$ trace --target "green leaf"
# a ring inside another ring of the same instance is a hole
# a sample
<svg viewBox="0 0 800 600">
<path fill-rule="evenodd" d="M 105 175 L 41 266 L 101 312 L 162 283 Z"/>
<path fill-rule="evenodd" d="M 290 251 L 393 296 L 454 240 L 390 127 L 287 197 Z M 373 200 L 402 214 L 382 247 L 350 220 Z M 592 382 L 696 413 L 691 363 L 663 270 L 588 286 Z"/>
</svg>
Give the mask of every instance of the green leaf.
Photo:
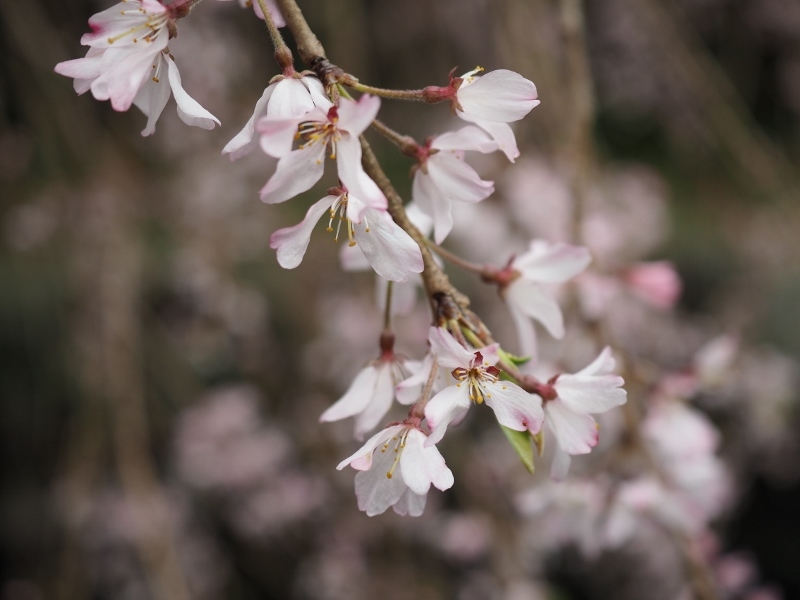
<svg viewBox="0 0 800 600">
<path fill-rule="evenodd" d="M 529 431 L 519 431 L 513 430 L 502 425 L 499 425 L 511 445 L 517 453 L 526 469 L 532 474 L 534 473 L 534 458 L 533 449 L 531 445 L 531 437 Z"/>
<path fill-rule="evenodd" d="M 502 359 L 510 362 L 516 366 L 521 366 L 525 364 L 531 360 L 531 356 L 520 356 L 514 355 L 499 348 L 498 353 Z"/>
</svg>

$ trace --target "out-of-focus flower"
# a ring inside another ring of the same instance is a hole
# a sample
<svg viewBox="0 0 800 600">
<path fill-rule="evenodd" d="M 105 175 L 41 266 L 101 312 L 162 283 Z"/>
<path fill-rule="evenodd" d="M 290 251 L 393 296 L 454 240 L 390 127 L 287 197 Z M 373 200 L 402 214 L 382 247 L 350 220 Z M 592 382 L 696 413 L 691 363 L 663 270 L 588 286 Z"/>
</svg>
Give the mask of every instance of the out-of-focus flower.
<svg viewBox="0 0 800 600">
<path fill-rule="evenodd" d="M 359 245 L 365 256 L 378 275 L 392 281 L 405 282 L 411 273 L 421 273 L 424 267 L 422 256 L 419 247 L 409 235 L 395 223 L 385 210 L 369 206 L 351 193 L 338 189 L 339 194 L 326 196 L 310 207 L 303 221 L 294 226 L 278 230 L 270 238 L 270 246 L 277 251 L 278 262 L 283 268 L 292 269 L 299 265 L 307 249 L 313 228 L 326 211 L 330 214 L 328 230 L 333 231 L 333 221 L 336 220 L 336 241 L 343 221 L 350 245 Z"/>
<path fill-rule="evenodd" d="M 597 443 L 599 439 L 597 423 L 591 415 L 605 412 L 626 402 L 626 391 L 620 387 L 625 383 L 622 378 L 613 374 L 615 364 L 610 348 L 606 347 L 592 363 L 576 374 L 560 374 L 553 385 L 557 395 L 556 399 L 544 401 L 544 412 L 546 422 L 558 442 L 558 450 L 552 468 L 552 477 L 559 480 L 565 477 L 570 465 L 570 455 L 588 454 Z"/>
<path fill-rule="evenodd" d="M 499 361 L 497 343 L 471 352 L 459 344 L 446 329 L 432 327 L 429 338 L 432 351 L 439 366 L 452 371 L 452 383 L 430 399 L 425 409 L 425 417 L 432 431 L 427 444 L 432 445 L 441 440 L 450 422 L 463 419 L 471 404 L 485 402 L 494 412 L 499 423 L 513 430 L 536 433 L 540 430 L 544 416 L 539 399 L 511 382 L 499 379 L 500 370 L 494 366 Z"/>
<path fill-rule="evenodd" d="M 380 107 L 380 98 L 364 95 L 357 102 L 344 98 L 338 107 L 332 107 L 326 111 L 319 107 L 303 115 L 285 116 L 267 116 L 258 121 L 255 128 L 261 133 L 260 144 L 265 153 L 279 159 L 277 170 L 261 190 L 261 199 L 268 203 L 278 203 L 289 199 L 311 188 L 323 175 L 326 150 L 330 145 L 332 158 L 336 159 L 339 179 L 347 189 L 365 202 L 364 206 L 385 209 L 387 205 L 386 198 L 372 179 L 367 176 L 361 165 L 361 148 L 358 138 L 374 119 Z M 360 211 L 350 217 L 359 223 L 361 216 Z M 291 150 L 296 139 L 301 140 L 298 150 Z"/>
<path fill-rule="evenodd" d="M 489 137 L 485 131 L 473 126 L 467 126 L 456 132 L 445 133 L 428 141 L 424 147 L 420 147 L 418 155 L 419 164 L 414 175 L 412 195 L 420 209 L 434 219 L 434 239 L 438 245 L 446 238 L 453 226 L 452 201 L 479 202 L 492 194 L 494 190 L 493 182 L 481 180 L 477 173 L 464 161 L 464 151 L 493 152 L 499 148 L 498 144 Z"/>
<path fill-rule="evenodd" d="M 354 480 L 359 509 L 371 516 L 383 513 L 391 506 L 395 512 L 401 515 L 419 516 L 423 512 L 431 484 L 442 491 L 451 487 L 454 482 L 453 475 L 436 447 L 425 443 L 429 437 L 413 423 L 405 422 L 387 428 L 370 438 L 362 448 L 336 466 L 340 470 L 349 465 L 360 472 Z"/>
<path fill-rule="evenodd" d="M 729 498 L 730 482 L 727 472 L 715 452 L 719 442 L 719 433 L 713 425 L 702 413 L 680 401 L 661 399 L 651 408 L 643 424 L 643 434 L 656 458 L 669 478 L 668 489 L 673 496 L 672 504 L 680 508 L 682 527 L 689 531 L 695 532 L 702 528 L 724 508 Z"/>
<path fill-rule="evenodd" d="M 510 283 L 502 286 L 502 293 L 511 312 L 519 336 L 522 353 L 535 358 L 537 352 L 535 331 L 530 319 L 535 319 L 542 323 L 551 335 L 559 339 L 564 335 L 563 315 L 556 300 L 547 288 L 546 284 L 562 283 L 572 278 L 585 269 L 591 261 L 591 255 L 586 248 L 560 243 L 553 244 L 540 240 L 536 240 L 531 243 L 529 250 L 513 259 L 506 270 L 509 274 Z"/>
<path fill-rule="evenodd" d="M 486 131 L 498 144 L 500 148 L 512 162 L 520 155 L 514 135 L 508 123 L 520 120 L 539 104 L 535 85 L 517 73 L 507 70 L 492 71 L 482 76 L 476 75 L 484 69 L 478 68 L 453 81 L 456 82 L 460 80 L 460 84 L 456 84 L 455 99 L 456 114 L 462 119 L 474 123 Z"/>
<path fill-rule="evenodd" d="M 326 95 L 323 86 L 317 78 L 311 76 L 287 77 L 280 75 L 264 91 L 263 95 L 256 104 L 253 114 L 244 127 L 225 147 L 221 153 L 229 155 L 231 160 L 235 160 L 250 153 L 258 144 L 258 139 L 255 132 L 255 123 L 264 116 L 283 117 L 294 117 L 303 115 L 318 107 L 325 111 L 329 110 L 332 104 Z"/>
<path fill-rule="evenodd" d="M 672 263 L 667 261 L 637 263 L 629 267 L 623 272 L 622 279 L 636 295 L 657 308 L 664 310 L 673 308 L 680 295 L 682 287 L 682 282 Z"/>
<path fill-rule="evenodd" d="M 269 12 L 276 27 L 282 27 L 286 26 L 286 22 L 275 0 L 266 0 L 266 5 Z M 238 0 L 241 7 L 244 8 L 252 8 L 259 19 L 264 19 L 264 15 L 259 4 L 258 0 Z M 220 0 L 223 1 L 230 1 L 228 0 Z"/>
<path fill-rule="evenodd" d="M 355 439 L 363 440 L 365 434 L 377 426 L 389 410 L 395 395 L 395 386 L 410 374 L 405 366 L 406 360 L 389 349 L 360 371 L 345 394 L 321 415 L 320 421 L 325 422 L 337 421 L 355 415 Z"/>
<path fill-rule="evenodd" d="M 154 0 L 127 0 L 95 15 L 88 21 L 93 31 L 82 37 L 81 44 L 91 46 L 85 58 L 58 63 L 55 68 L 57 73 L 74 78 L 74 88 L 80 95 L 90 90 L 97 100 L 109 100 L 116 111 L 127 111 L 133 103 L 149 118 L 142 135 L 151 135 L 155 130 L 155 125 L 171 94 L 175 97 L 180 118 L 189 125 L 210 129 L 220 122 L 186 93 L 181 84 L 180 74 L 167 48 L 171 28 L 180 8 L 171 9 Z"/>
</svg>

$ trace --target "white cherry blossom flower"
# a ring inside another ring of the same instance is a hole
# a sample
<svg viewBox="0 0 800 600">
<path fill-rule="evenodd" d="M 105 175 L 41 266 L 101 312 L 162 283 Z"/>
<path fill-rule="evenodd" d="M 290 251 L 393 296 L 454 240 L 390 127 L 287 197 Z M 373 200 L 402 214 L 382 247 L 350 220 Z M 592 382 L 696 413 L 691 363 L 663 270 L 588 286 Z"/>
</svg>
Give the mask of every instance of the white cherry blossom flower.
<svg viewBox="0 0 800 600">
<path fill-rule="evenodd" d="M 293 77 L 278 76 L 264 91 L 263 95 L 256 104 L 254 113 L 244 127 L 223 149 L 222 154 L 229 154 L 231 160 L 235 160 L 250 153 L 258 144 L 255 128 L 256 122 L 263 117 L 267 116 L 292 118 L 303 115 L 318 107 L 327 112 L 332 105 L 328 98 L 320 81 L 316 78 L 311 76 Z"/>
<path fill-rule="evenodd" d="M 395 396 L 395 386 L 408 376 L 405 359 L 388 350 L 361 370 L 343 396 L 320 416 L 320 422 L 331 422 L 355 416 L 355 438 L 362 441 L 366 433 L 375 428 L 388 412 Z"/>
<path fill-rule="evenodd" d="M 340 470 L 349 465 L 359 471 L 355 478 L 355 488 L 359 509 L 371 516 L 382 514 L 391 506 L 395 512 L 401 515 L 419 516 L 423 512 L 431 485 L 443 491 L 450 488 L 454 482 L 453 475 L 436 447 L 427 444 L 428 437 L 415 423 L 405 422 L 388 427 L 370 438 L 362 448 L 336 466 Z"/>
<path fill-rule="evenodd" d="M 529 250 L 513 259 L 506 270 L 511 282 L 501 287 L 502 294 L 510 310 L 519 336 L 521 353 L 535 359 L 537 353 L 535 332 L 531 319 L 539 320 L 553 337 L 560 339 L 564 336 L 563 316 L 558 303 L 548 288 L 548 284 L 562 283 L 582 272 L 591 261 L 591 255 L 586 248 L 560 243 L 553 244 L 540 240 L 536 240 L 531 243 Z"/>
<path fill-rule="evenodd" d="M 450 384 L 430 399 L 425 409 L 425 417 L 432 432 L 427 444 L 434 444 L 441 440 L 450 422 L 463 419 L 471 404 L 485 402 L 494 412 L 499 423 L 513 430 L 536 433 L 540 430 L 544 416 L 539 398 L 527 392 L 512 382 L 499 379 L 500 370 L 494 366 L 499 360 L 497 343 L 472 352 L 460 345 L 446 329 L 433 327 L 429 336 L 431 348 L 439 367 L 451 371 L 452 379 Z"/>
<path fill-rule="evenodd" d="M 335 232 L 337 242 L 343 224 L 350 245 L 359 245 L 365 256 L 377 274 L 391 281 L 404 282 L 413 273 L 421 273 L 424 267 L 422 256 L 418 245 L 405 231 L 396 224 L 384 209 L 370 206 L 351 193 L 341 189 L 339 194 L 326 196 L 308 209 L 306 216 L 299 224 L 275 231 L 270 238 L 270 246 L 277 251 L 278 264 L 287 269 L 293 269 L 300 264 L 308 246 L 313 229 L 324 213 L 329 212 L 328 231 Z"/>
<path fill-rule="evenodd" d="M 336 160 L 339 179 L 348 190 L 366 202 L 365 206 L 386 209 L 387 203 L 386 198 L 374 182 L 366 175 L 361 164 L 361 147 L 358 137 L 374 120 L 380 106 L 380 98 L 364 95 L 357 102 L 343 98 L 339 106 L 328 109 L 317 108 L 303 115 L 291 116 L 267 116 L 258 121 L 256 128 L 261 134 L 260 143 L 265 153 L 279 159 L 277 170 L 261 190 L 261 199 L 268 203 L 278 203 L 289 199 L 311 188 L 323 176 L 326 151 L 330 146 L 330 156 Z M 300 142 L 298 150 L 291 150 L 296 139 Z M 362 218 L 360 213 L 354 216 L 357 223 Z"/>
<path fill-rule="evenodd" d="M 478 175 L 464 160 L 464 151 L 492 152 L 500 148 L 498 144 L 484 131 L 474 126 L 467 126 L 458 131 L 446 133 L 429 140 L 424 147 L 420 148 L 419 157 L 420 164 L 414 174 L 412 195 L 421 210 L 434 219 L 434 239 L 437 244 L 442 242 L 453 227 L 452 201 L 478 202 L 486 198 L 494 192 L 493 182 L 482 180 Z"/>
<path fill-rule="evenodd" d="M 266 5 L 276 27 L 282 27 L 286 26 L 286 22 L 275 0 L 266 0 Z M 238 0 L 241 7 L 244 8 L 252 8 L 257 17 L 264 20 L 264 15 L 257 0 Z M 228 0 L 220 0 L 223 1 L 230 1 Z"/>
<path fill-rule="evenodd" d="M 597 445 L 599 438 L 597 423 L 591 415 L 605 412 L 626 402 L 626 391 L 620 387 L 624 384 L 622 377 L 613 374 L 615 363 L 610 348 L 606 347 L 591 364 L 577 373 L 559 375 L 552 385 L 556 393 L 555 399 L 545 399 L 544 404 L 545 421 L 557 440 L 558 447 L 551 474 L 556 480 L 565 477 L 570 465 L 570 456 L 590 453 L 593 447 Z"/>
<path fill-rule="evenodd" d="M 127 0 L 93 16 L 89 21 L 92 31 L 82 37 L 81 43 L 91 47 L 85 57 L 59 63 L 54 69 L 57 73 L 74 78 L 74 87 L 78 95 L 90 91 L 97 100 L 110 100 L 115 111 L 127 111 L 134 103 L 148 116 L 148 124 L 141 134 L 146 136 L 154 132 L 156 123 L 171 93 L 175 96 L 180 118 L 187 124 L 211 129 L 220 122 L 186 93 L 181 84 L 180 74 L 167 48 L 171 27 L 175 26 L 172 12 L 182 10 L 178 7 L 173 11 L 154 0 Z"/>
<path fill-rule="evenodd" d="M 484 69 L 478 68 L 460 77 L 461 84 L 455 90 L 455 106 L 457 116 L 482 128 L 496 141 L 500 148 L 512 163 L 520 155 L 513 132 L 508 123 L 520 120 L 539 104 L 536 87 L 533 83 L 515 72 L 507 70 L 492 71 L 482 76 L 476 75 Z"/>
</svg>

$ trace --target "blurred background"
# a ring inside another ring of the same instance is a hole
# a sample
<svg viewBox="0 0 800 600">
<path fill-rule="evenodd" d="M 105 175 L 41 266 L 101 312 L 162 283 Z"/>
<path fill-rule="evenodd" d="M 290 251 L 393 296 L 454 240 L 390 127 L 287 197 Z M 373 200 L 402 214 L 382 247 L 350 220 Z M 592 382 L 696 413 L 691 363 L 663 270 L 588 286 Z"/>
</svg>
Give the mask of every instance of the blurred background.
<svg viewBox="0 0 800 600">
<path fill-rule="evenodd" d="M 627 443 L 621 416 L 608 415 L 597 452 L 574 461 L 572 478 L 555 492 L 548 481 L 547 454 L 531 479 L 484 410 L 477 411 L 440 446 L 457 482 L 446 494 L 433 490 L 422 518 L 366 517 L 356 507 L 352 473 L 333 468 L 356 449 L 349 422 L 319 425 L 317 416 L 344 392 L 357 371 L 376 354 L 381 321 L 372 274 L 342 272 L 332 239 L 318 231 L 300 268 L 282 271 L 267 243 L 271 231 L 295 223 L 333 181 L 331 172 L 315 190 L 280 207 L 259 203 L 258 191 L 275 167 L 260 151 L 232 164 L 219 151 L 241 128 L 276 69 L 263 23 L 236 4 L 206 0 L 183 22 L 171 46 L 187 91 L 223 123 L 210 133 L 181 124 L 170 101 L 152 137 L 140 137 L 146 118 L 134 108 L 124 114 L 73 90 L 71 81 L 52 72 L 55 63 L 83 56 L 87 19 L 111 3 L 85 0 L 0 0 L 0 423 L 3 451 L 0 497 L 0 596 L 4 600 L 79 599 L 543 599 L 800 598 L 800 453 L 797 362 L 800 357 L 800 216 L 797 160 L 800 153 L 800 4 L 794 0 L 608 0 L 597 2 L 538 0 L 308 0 L 299 2 L 332 61 L 370 85 L 403 89 L 445 84 L 450 70 L 509 68 L 536 82 L 542 104 L 514 127 L 523 156 L 513 166 L 500 156 L 474 157 L 475 166 L 499 191 L 489 201 L 459 210 L 448 246 L 473 260 L 501 265 L 533 237 L 584 242 L 595 253 L 595 276 L 566 297 L 568 332 L 562 345 L 542 333 L 543 356 L 557 371 L 587 365 L 588 324 L 599 325 L 625 365 L 630 402 L 641 418 L 668 387 L 713 430 L 716 487 L 694 491 L 718 497 L 699 524 L 664 544 L 664 530 L 641 523 L 623 544 L 609 544 L 582 527 L 596 487 L 631 478 L 639 466 L 615 453 Z M 462 125 L 445 107 L 386 102 L 381 119 L 418 140 Z M 511 322 L 495 291 L 456 270 L 451 275 L 505 346 L 517 343 Z M 399 351 L 421 358 L 431 317 L 422 298 L 396 319 Z M 411 162 L 372 132 L 367 135 L 402 195 L 409 198 Z M 640 261 L 670 261 L 683 284 L 665 291 L 631 282 Z M 694 377 L 691 391 L 674 392 L 675 374 Z M 710 575 L 713 590 L 694 584 Z M 681 440 L 678 426 L 665 435 Z"/>
</svg>

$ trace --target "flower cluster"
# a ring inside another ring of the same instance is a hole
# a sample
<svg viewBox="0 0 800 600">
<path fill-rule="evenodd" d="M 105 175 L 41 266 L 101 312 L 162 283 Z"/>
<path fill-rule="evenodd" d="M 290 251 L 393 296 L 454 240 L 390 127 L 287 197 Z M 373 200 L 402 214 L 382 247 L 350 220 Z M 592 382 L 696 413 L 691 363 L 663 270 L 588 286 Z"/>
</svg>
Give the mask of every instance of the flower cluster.
<svg viewBox="0 0 800 600">
<path fill-rule="evenodd" d="M 512 355 L 499 344 L 449 281 L 432 253 L 466 264 L 439 246 L 453 230 L 455 209 L 482 202 L 494 194 L 494 182 L 485 180 L 466 160 L 467 154 L 501 152 L 513 163 L 520 155 L 511 124 L 524 118 L 539 102 L 536 86 L 520 74 L 504 69 L 484 73 L 480 67 L 459 77 L 450 76 L 449 84 L 404 92 L 406 97 L 427 102 L 449 102 L 454 114 L 469 124 L 457 130 L 439 133 L 420 144 L 376 120 L 383 97 L 398 97 L 393 91 L 367 87 L 320 55 L 306 61 L 315 71 L 295 71 L 291 53 L 277 29 L 288 24 L 274 2 L 239 1 L 242 6 L 251 6 L 269 27 L 281 73 L 269 82 L 245 126 L 221 151 L 233 161 L 259 148 L 278 163 L 259 194 L 266 204 L 284 203 L 307 193 L 323 179 L 328 161 L 335 162 L 336 177 L 322 198 L 310 204 L 301 223 L 274 231 L 269 239 L 282 268 L 299 267 L 320 219 L 334 238 L 360 250 L 352 264 L 365 263 L 388 285 L 405 283 L 412 293 L 421 282 L 435 313 L 428 337 L 429 353 L 417 362 L 395 352 L 390 288 L 383 284 L 386 317 L 378 357 L 361 370 L 343 396 L 320 416 L 323 422 L 355 417 L 355 437 L 361 440 L 381 426 L 360 450 L 338 465 L 359 470 L 355 483 L 359 507 L 372 516 L 392 508 L 399 514 L 421 515 L 431 485 L 443 491 L 453 485 L 454 477 L 436 446 L 450 429 L 463 421 L 472 405 L 487 405 L 525 462 L 532 464 L 531 442 L 541 449 L 546 431 L 558 442 L 553 475 L 564 477 L 572 455 L 587 454 L 599 441 L 594 415 L 623 404 L 627 398 L 608 347 L 588 367 L 573 374 L 556 372 L 544 382 L 528 372 L 539 364 L 533 321 L 538 321 L 557 340 L 565 336 L 564 320 L 554 287 L 578 276 L 592 260 L 587 248 L 535 239 L 524 253 L 509 258 L 504 268 L 466 266 L 497 286 L 517 325 L 522 357 Z M 80 42 L 90 47 L 85 58 L 58 63 L 56 72 L 74 78 L 75 91 L 110 101 L 114 110 L 127 111 L 133 103 L 149 118 L 143 135 L 151 135 L 171 93 L 175 97 L 180 118 L 188 124 L 209 129 L 220 123 L 185 92 L 169 44 L 177 35 L 178 22 L 189 15 L 199 0 L 125 0 L 89 19 L 91 30 Z M 412 203 L 404 205 L 386 176 L 376 166 L 362 136 L 372 125 L 414 161 L 411 185 Z M 660 294 L 658 273 L 639 271 L 628 274 L 632 286 L 651 296 Z M 406 418 L 383 425 L 395 401 L 410 407 Z M 354 99 L 346 88 L 361 94 Z"/>
</svg>

